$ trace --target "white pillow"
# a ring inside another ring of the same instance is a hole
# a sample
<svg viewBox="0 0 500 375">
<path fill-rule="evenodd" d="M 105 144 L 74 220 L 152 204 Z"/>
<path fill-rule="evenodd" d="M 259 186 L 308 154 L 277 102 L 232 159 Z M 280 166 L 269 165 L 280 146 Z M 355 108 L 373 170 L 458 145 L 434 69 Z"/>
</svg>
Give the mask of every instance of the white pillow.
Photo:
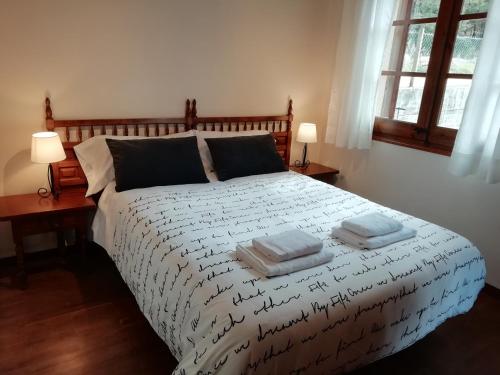
<svg viewBox="0 0 500 375">
<path fill-rule="evenodd" d="M 75 146 L 74 150 L 87 179 L 88 183 L 88 189 L 86 193 L 87 197 L 99 192 L 107 186 L 110 182 L 115 180 L 115 174 L 112 157 L 106 142 L 106 138 L 123 140 L 142 139 L 151 138 L 144 136 L 123 136 L 99 135 L 90 138 Z M 171 134 L 156 138 L 181 138 L 195 135 L 195 131 L 190 131 Z"/>
<path fill-rule="evenodd" d="M 269 134 L 269 131 L 265 130 L 232 131 L 204 131 L 196 130 L 197 140 L 201 158 L 207 177 L 211 182 L 218 180 L 216 176 L 215 170 L 212 157 L 210 151 L 206 142 L 205 141 L 206 138 L 226 138 L 244 136 L 249 136 L 264 135 Z"/>
</svg>

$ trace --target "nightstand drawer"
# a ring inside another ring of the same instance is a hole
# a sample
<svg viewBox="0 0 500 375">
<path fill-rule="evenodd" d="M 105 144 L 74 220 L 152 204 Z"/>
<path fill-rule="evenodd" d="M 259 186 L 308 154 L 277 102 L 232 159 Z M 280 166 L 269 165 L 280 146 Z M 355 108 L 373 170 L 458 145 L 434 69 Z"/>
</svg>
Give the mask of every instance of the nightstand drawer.
<svg viewBox="0 0 500 375">
<path fill-rule="evenodd" d="M 85 226 L 89 219 L 89 212 L 83 212 L 78 214 L 76 213 L 66 214 L 50 215 L 36 216 L 28 218 L 22 218 L 13 220 L 13 229 L 16 233 L 16 234 L 21 236 L 42 233 L 76 228 Z"/>
</svg>

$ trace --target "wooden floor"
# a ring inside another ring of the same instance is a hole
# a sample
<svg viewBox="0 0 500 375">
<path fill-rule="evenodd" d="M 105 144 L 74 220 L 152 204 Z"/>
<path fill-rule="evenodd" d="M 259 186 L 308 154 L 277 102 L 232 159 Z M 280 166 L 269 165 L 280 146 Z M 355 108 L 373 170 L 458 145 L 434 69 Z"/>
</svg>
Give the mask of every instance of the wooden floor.
<svg viewBox="0 0 500 375">
<path fill-rule="evenodd" d="M 23 292 L 9 287 L 8 266 L 0 266 L 0 374 L 168 374 L 176 367 L 176 361 L 171 355 L 167 347 L 156 335 L 138 309 L 133 298 L 111 262 L 101 249 L 93 249 L 89 257 L 93 268 L 85 272 L 77 267 L 79 257 L 70 254 L 66 265 L 60 264 L 55 256 L 43 256 L 38 259 L 28 260 L 32 269 L 29 278 L 29 288 Z M 377 362 L 354 373 L 358 375 L 375 374 L 455 374 L 500 374 L 500 292 L 490 287 L 482 292 L 475 306 L 468 314 L 449 320 L 433 333 L 403 352 Z"/>
</svg>

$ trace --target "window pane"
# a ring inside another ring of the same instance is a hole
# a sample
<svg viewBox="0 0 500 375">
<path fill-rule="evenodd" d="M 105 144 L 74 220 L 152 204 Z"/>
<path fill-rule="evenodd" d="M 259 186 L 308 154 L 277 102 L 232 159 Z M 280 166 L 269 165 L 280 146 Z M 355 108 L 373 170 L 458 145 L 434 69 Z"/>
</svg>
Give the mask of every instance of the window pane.
<svg viewBox="0 0 500 375">
<path fill-rule="evenodd" d="M 460 21 L 457 34 L 455 41 L 451 65 L 450 68 L 450 73 L 462 73 L 473 74 L 475 67 L 481 42 L 483 37 L 486 19 L 480 19 L 478 20 L 468 20 Z"/>
<path fill-rule="evenodd" d="M 393 89 L 394 85 L 394 76 L 381 76 L 379 80 L 377 91 L 376 102 L 376 116 L 387 118 L 391 118 L 390 109 L 390 103 Z"/>
<path fill-rule="evenodd" d="M 387 44 L 388 48 L 386 48 L 384 52 L 383 65 L 383 70 L 389 70 L 394 71 L 397 67 L 397 61 L 403 41 L 402 38 L 403 30 L 403 26 L 392 26 L 391 31 Z"/>
<path fill-rule="evenodd" d="M 425 82 L 425 78 L 419 77 L 401 77 L 395 111 L 394 118 L 398 120 L 417 123 L 417 121 L 421 102 L 423 90 Z"/>
<path fill-rule="evenodd" d="M 414 0 L 411 13 L 411 18 L 414 19 L 433 17 L 437 17 L 439 9 L 440 4 L 440 0 Z"/>
<path fill-rule="evenodd" d="M 435 23 L 427 23 L 425 24 L 416 24 L 410 25 L 408 35 L 403 63 L 402 71 L 415 72 L 427 72 L 428 65 L 434 37 Z"/>
<path fill-rule="evenodd" d="M 449 79 L 447 79 L 446 88 L 440 115 L 438 126 L 455 129 L 459 128 L 471 84 L 471 79 Z"/>
<path fill-rule="evenodd" d="M 479 13 L 488 11 L 489 0 L 464 0 L 462 7 L 461 13 L 464 14 Z"/>
</svg>

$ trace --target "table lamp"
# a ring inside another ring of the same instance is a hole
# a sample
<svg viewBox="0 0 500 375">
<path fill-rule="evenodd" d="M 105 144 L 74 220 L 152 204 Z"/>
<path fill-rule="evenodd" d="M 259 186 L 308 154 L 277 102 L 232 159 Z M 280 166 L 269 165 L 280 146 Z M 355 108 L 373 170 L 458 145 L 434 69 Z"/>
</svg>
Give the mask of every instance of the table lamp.
<svg viewBox="0 0 500 375">
<path fill-rule="evenodd" d="M 304 144 L 303 150 L 302 161 L 296 161 L 295 164 L 298 167 L 306 168 L 309 164 L 309 160 L 307 160 L 307 143 L 316 143 L 317 141 L 316 124 L 310 123 L 300 123 L 296 140 L 299 142 L 303 142 Z"/>
<path fill-rule="evenodd" d="M 37 163 L 48 163 L 48 177 L 50 192 L 56 200 L 58 197 L 58 192 L 55 191 L 53 181 L 53 176 L 50 162 L 51 163 L 57 162 L 66 159 L 66 155 L 59 136 L 56 132 L 37 132 L 32 135 L 31 154 L 31 161 Z M 50 195 L 46 188 L 38 188 L 38 194 L 43 197 L 47 197 Z"/>
</svg>

